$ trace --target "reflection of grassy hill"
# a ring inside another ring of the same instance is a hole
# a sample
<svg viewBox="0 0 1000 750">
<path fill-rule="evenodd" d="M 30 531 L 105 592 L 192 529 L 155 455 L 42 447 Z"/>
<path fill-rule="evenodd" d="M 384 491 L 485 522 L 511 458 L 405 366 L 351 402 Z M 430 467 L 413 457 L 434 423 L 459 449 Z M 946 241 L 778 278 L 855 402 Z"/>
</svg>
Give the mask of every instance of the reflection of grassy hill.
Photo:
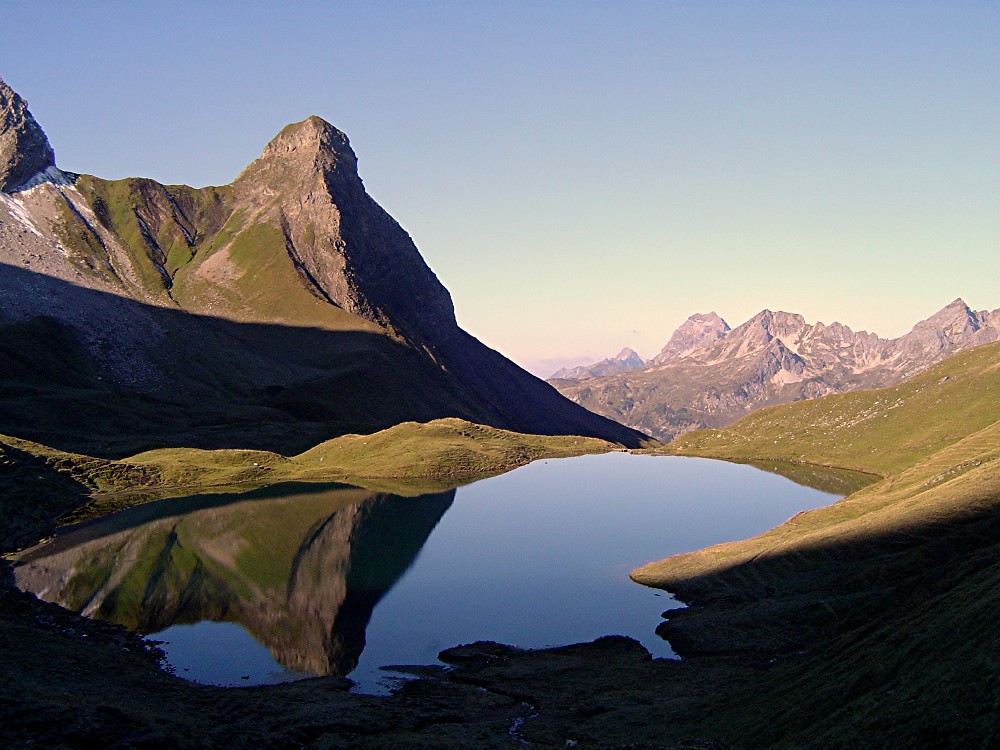
<svg viewBox="0 0 1000 750">
<path fill-rule="evenodd" d="M 277 660 L 288 668 L 320 674 L 346 674 L 353 669 L 364 646 L 366 627 L 374 606 L 408 568 L 454 497 L 455 491 L 409 499 L 338 485 L 282 485 L 237 495 L 215 495 L 177 499 L 137 508 L 72 529 L 52 541 L 17 554 L 15 575 L 18 587 L 74 611 L 148 634 L 172 625 L 208 620 L 237 622 L 271 650 Z"/>
<path fill-rule="evenodd" d="M 475 477 L 502 472 L 538 459 L 604 452 L 616 446 L 592 437 L 526 435 L 474 424 L 457 419 L 440 419 L 426 424 L 404 423 L 371 435 L 348 435 L 329 440 L 297 456 L 287 457 L 265 451 L 170 448 L 150 451 L 118 461 L 68 453 L 24 440 L 0 436 L 0 446 L 11 461 L 40 461 L 83 484 L 99 496 L 75 520 L 109 513 L 173 488 L 190 488 L 300 480 L 340 480 L 380 489 L 405 491 L 407 481 L 420 480 L 410 492 L 424 492 L 456 485 Z"/>
<path fill-rule="evenodd" d="M 1000 609 L 1000 366 L 1000 345 L 992 344 L 954 356 L 924 374 L 893 388 L 831 397 L 759 411 L 727 429 L 695 432 L 670 444 L 679 453 L 743 459 L 793 460 L 841 466 L 882 475 L 881 479 L 829 507 L 800 514 L 783 525 L 754 539 L 718 546 L 643 566 L 631 574 L 636 581 L 672 590 L 694 606 L 675 615 L 661 628 L 678 650 L 691 654 L 731 654 L 760 658 L 775 666 L 745 688 L 744 707 L 730 712 L 733 730 L 756 739 L 755 746 L 915 746 L 991 747 L 1000 689 L 995 677 L 1000 660 L 1000 625 L 992 614 Z"/>
<path fill-rule="evenodd" d="M 844 496 L 861 489 L 879 479 L 874 475 L 850 470 L 792 462 L 760 460 L 744 460 L 735 462 L 744 463 L 758 469 L 784 477 L 798 484 L 832 494 Z"/>
</svg>

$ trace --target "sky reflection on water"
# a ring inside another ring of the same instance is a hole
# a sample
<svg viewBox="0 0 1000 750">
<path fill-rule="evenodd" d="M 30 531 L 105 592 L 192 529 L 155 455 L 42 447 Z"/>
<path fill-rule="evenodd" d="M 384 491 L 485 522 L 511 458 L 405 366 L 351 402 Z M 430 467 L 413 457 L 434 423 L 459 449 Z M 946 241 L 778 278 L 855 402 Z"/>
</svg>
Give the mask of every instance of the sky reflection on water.
<svg viewBox="0 0 1000 750">
<path fill-rule="evenodd" d="M 431 663 L 442 648 L 478 640 L 493 640 L 530 648 L 586 641 L 609 633 L 635 637 L 655 656 L 672 656 L 671 647 L 654 633 L 662 611 L 678 605 L 667 594 L 634 584 L 627 576 L 630 569 L 662 557 L 760 533 L 805 509 L 826 505 L 838 498 L 748 466 L 694 458 L 638 456 L 613 454 L 541 462 L 458 489 L 455 501 L 420 551 L 417 561 L 375 609 L 367 630 L 367 646 L 352 677 L 371 689 L 379 664 Z"/>
<path fill-rule="evenodd" d="M 380 692 L 391 679 L 380 667 L 391 664 L 430 664 L 444 648 L 483 639 L 532 648 L 568 644 L 617 633 L 638 639 L 655 657 L 672 657 L 671 647 L 654 633 L 662 611 L 679 606 L 668 594 L 631 583 L 628 571 L 649 561 L 766 531 L 800 511 L 830 503 L 838 497 L 748 466 L 703 459 L 612 454 L 543 461 L 448 492 L 408 498 L 338 485 L 289 484 L 236 495 L 201 495 L 140 506 L 66 531 L 50 542 L 19 554 L 14 573 L 20 587 L 86 615 L 119 623 L 161 642 L 177 675 L 213 684 L 246 685 L 285 681 L 306 674 L 350 675 L 364 692 Z"/>
</svg>

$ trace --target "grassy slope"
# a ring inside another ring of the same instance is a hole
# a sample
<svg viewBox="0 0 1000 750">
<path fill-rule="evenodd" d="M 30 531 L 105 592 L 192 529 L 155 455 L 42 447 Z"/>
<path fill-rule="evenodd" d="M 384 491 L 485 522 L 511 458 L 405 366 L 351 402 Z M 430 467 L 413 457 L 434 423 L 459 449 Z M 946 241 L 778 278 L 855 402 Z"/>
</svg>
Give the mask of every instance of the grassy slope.
<svg viewBox="0 0 1000 750">
<path fill-rule="evenodd" d="M 960 354 L 900 386 L 763 410 L 726 429 L 695 432 L 670 444 L 674 452 L 741 459 L 792 460 L 841 466 L 882 475 L 881 479 L 827 508 L 802 513 L 759 537 L 673 557 L 632 571 L 634 580 L 673 591 L 693 604 L 660 627 L 683 654 L 733 654 L 769 665 L 719 712 L 729 737 L 753 737 L 759 747 L 919 746 L 940 747 L 993 746 L 1000 695 L 1000 625 L 991 614 L 1000 608 L 1000 433 L 1000 345 L 993 344 Z"/>
<path fill-rule="evenodd" d="M 897 386 L 879 390 L 848 393 L 760 410 L 724 430 L 702 430 L 685 435 L 670 443 L 670 451 L 685 455 L 781 460 L 832 465 L 886 476 L 910 467 L 934 453 L 1000 420 L 1000 343 L 979 347 L 956 355 L 925 372 Z"/>
<path fill-rule="evenodd" d="M 806 550 L 844 540 L 865 538 L 983 510 L 982 503 L 1000 505 L 1000 473 L 996 461 L 1000 454 L 1000 342 L 961 353 L 896 387 L 844 394 L 762 410 L 723 430 L 702 430 L 680 437 L 667 447 L 672 453 L 744 460 L 797 461 L 835 466 L 880 475 L 884 479 L 850 495 L 835 505 L 798 515 L 785 524 L 754 539 L 722 545 L 647 565 L 633 573 L 633 578 L 649 585 L 675 586 L 690 577 L 704 575 L 766 555 L 774 556 L 798 549 Z"/>
<path fill-rule="evenodd" d="M 1000 453 L 1000 342 L 961 353 L 898 386 L 874 391 L 849 393 L 762 410 L 747 417 L 725 430 L 702 430 L 677 438 L 668 449 L 678 454 L 749 460 L 797 461 L 835 466 L 881 475 L 884 479 L 829 507 L 796 516 L 790 522 L 752 540 L 723 545 L 647 566 L 633 576 L 639 580 L 663 584 L 770 551 L 819 545 L 834 539 L 871 535 L 967 511 L 982 494 L 982 483 L 991 488 L 994 475 L 1000 477 L 995 461 Z"/>
<path fill-rule="evenodd" d="M 341 480 L 377 489 L 417 493 L 441 489 L 475 477 L 499 473 L 535 460 L 609 451 L 617 446 L 599 439 L 570 436 L 551 437 L 520 434 L 449 418 L 424 424 L 407 422 L 371 435 L 348 435 L 330 440 L 292 458 L 265 451 L 170 448 L 145 452 L 119 461 L 68 453 L 16 438 L 0 436 L 0 445 L 12 460 L 43 462 L 92 491 L 95 500 L 71 518 L 99 516 L 154 497 L 172 488 L 200 488 L 299 480 Z"/>
</svg>

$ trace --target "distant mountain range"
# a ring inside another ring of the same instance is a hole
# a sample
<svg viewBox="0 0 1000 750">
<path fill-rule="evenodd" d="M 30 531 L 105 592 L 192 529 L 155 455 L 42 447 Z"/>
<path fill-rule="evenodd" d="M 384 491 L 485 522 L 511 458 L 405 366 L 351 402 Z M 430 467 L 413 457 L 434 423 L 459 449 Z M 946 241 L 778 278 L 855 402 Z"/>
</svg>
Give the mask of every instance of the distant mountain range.
<svg viewBox="0 0 1000 750">
<path fill-rule="evenodd" d="M 555 372 L 550 378 L 554 379 L 573 379 L 580 380 L 592 377 L 598 377 L 636 370 L 642 367 L 646 363 L 634 350 L 625 347 L 618 354 L 611 358 L 606 358 L 596 363 L 569 368 L 563 368 Z"/>
<path fill-rule="evenodd" d="M 196 188 L 135 178 L 112 181 L 60 171 L 46 136 L 18 95 L 0 80 L 0 403 L 0 432 L 79 452 L 114 456 L 158 446 L 253 447 L 292 453 L 339 434 L 372 432 L 406 420 L 422 421 L 451 416 L 526 433 L 588 435 L 636 446 L 643 436 L 583 409 L 458 327 L 449 293 L 424 262 L 408 234 L 365 192 L 347 136 L 317 116 L 285 127 L 229 186 Z"/>
<path fill-rule="evenodd" d="M 847 391 L 888 386 L 916 374 L 960 350 L 1000 339 L 1000 310 L 975 312 L 958 298 L 901 337 L 887 340 L 863 331 L 855 332 L 842 324 L 808 324 L 801 315 L 764 310 L 734 330 L 715 313 L 693 315 L 676 330 L 659 354 L 639 367 L 607 374 L 586 368 L 560 371 L 562 377 L 549 380 L 561 393 L 589 409 L 665 441 L 694 429 L 726 426 L 757 408 Z"/>
</svg>

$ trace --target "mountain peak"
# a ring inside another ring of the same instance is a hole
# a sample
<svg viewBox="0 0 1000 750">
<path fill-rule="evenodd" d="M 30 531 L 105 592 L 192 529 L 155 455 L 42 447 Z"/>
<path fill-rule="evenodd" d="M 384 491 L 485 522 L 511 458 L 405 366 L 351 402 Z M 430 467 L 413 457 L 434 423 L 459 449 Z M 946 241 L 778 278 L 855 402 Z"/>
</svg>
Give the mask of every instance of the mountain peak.
<svg viewBox="0 0 1000 750">
<path fill-rule="evenodd" d="M 45 134 L 27 108 L 27 103 L 0 78 L 0 191 L 10 192 L 25 184 L 37 174 L 55 165 L 55 156 Z"/>
<path fill-rule="evenodd" d="M 304 120 L 286 125 L 267 145 L 259 158 L 246 167 L 237 179 L 238 183 L 256 185 L 265 184 L 277 189 L 282 190 L 318 174 L 326 180 L 357 188 L 361 185 L 356 156 L 345 133 L 318 116 L 312 115 Z"/>
<path fill-rule="evenodd" d="M 958 321 L 964 322 L 968 320 L 975 322 L 977 317 L 976 315 L 960 297 L 953 301 L 936 312 L 924 321 L 916 325 L 919 326 L 922 324 L 939 327 Z"/>
<path fill-rule="evenodd" d="M 717 324 L 721 323 L 724 326 L 729 326 L 716 312 L 712 311 L 706 314 L 698 313 L 689 316 L 688 321 L 705 322 Z"/>
<path fill-rule="evenodd" d="M 715 311 L 705 314 L 697 313 L 689 317 L 681 326 L 676 329 L 663 349 L 651 362 L 655 364 L 663 364 L 689 355 L 695 351 L 710 346 L 723 337 L 730 331 L 730 326 Z"/>
<path fill-rule="evenodd" d="M 759 327 L 772 334 L 801 328 L 807 325 L 803 316 L 799 314 L 777 310 L 763 309 L 739 328 L 750 327 Z"/>
<path fill-rule="evenodd" d="M 960 314 L 968 314 L 972 312 L 971 310 L 961 297 L 954 300 L 939 311 L 939 313 L 950 312 L 956 312 Z"/>
<path fill-rule="evenodd" d="M 958 341 L 976 334 L 988 323 L 980 315 L 970 309 L 962 298 L 957 298 L 925 320 L 919 322 L 901 339 L 907 352 L 920 351 L 925 349 L 938 350 L 949 347 Z"/>
<path fill-rule="evenodd" d="M 263 158 L 274 157 L 285 157 L 297 153 L 305 153 L 313 156 L 317 151 L 326 152 L 349 159 L 356 164 L 356 157 L 346 134 L 316 115 L 312 115 L 304 120 L 286 125 L 269 143 L 264 149 Z"/>
<path fill-rule="evenodd" d="M 628 347 L 624 347 L 619 353 L 612 358 L 613 360 L 618 361 L 638 359 L 641 360 L 637 352 Z"/>
</svg>

